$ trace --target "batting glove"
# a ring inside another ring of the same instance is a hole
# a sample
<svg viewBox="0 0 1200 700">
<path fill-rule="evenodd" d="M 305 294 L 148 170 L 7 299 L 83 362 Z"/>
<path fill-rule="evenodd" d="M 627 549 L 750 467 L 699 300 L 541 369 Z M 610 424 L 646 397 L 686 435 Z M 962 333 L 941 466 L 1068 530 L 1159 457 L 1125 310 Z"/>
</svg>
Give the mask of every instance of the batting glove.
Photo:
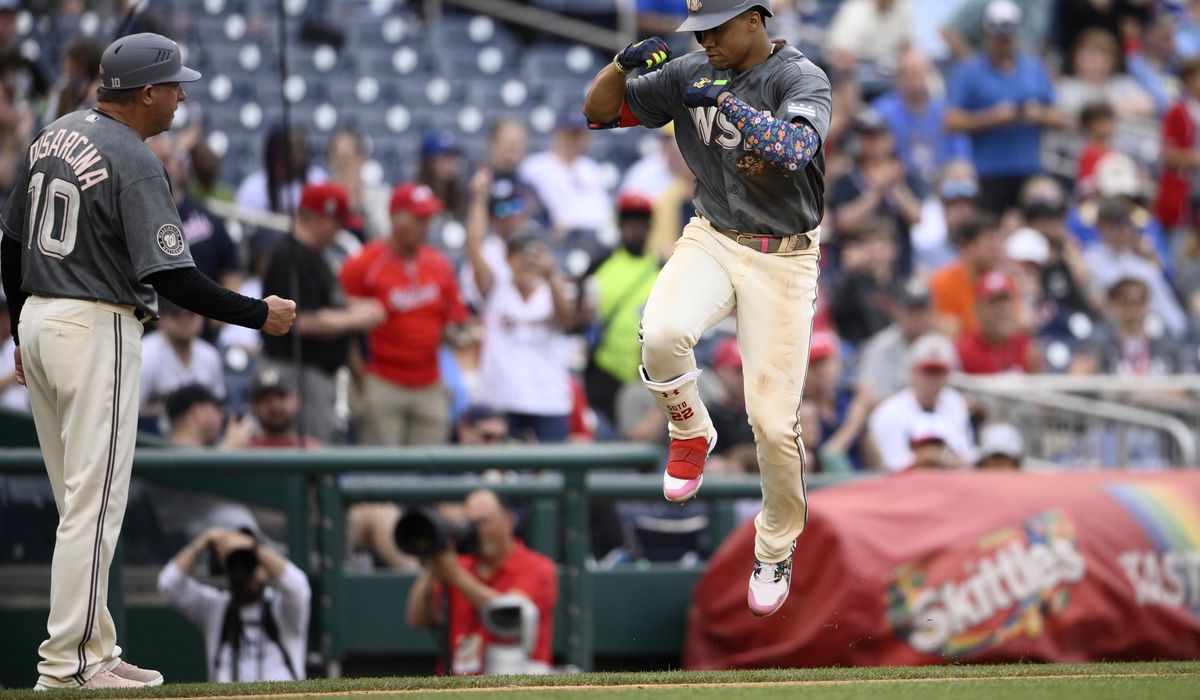
<svg viewBox="0 0 1200 700">
<path fill-rule="evenodd" d="M 614 56 L 613 64 L 617 71 L 623 74 L 638 68 L 651 69 L 668 61 L 671 55 L 670 49 L 664 40 L 658 37 L 653 37 L 642 41 L 630 44 Z"/>
<path fill-rule="evenodd" d="M 719 95 L 726 91 L 727 79 L 715 80 L 707 77 L 703 77 L 688 84 L 683 95 L 683 104 L 689 108 L 710 107 L 716 105 Z"/>
</svg>

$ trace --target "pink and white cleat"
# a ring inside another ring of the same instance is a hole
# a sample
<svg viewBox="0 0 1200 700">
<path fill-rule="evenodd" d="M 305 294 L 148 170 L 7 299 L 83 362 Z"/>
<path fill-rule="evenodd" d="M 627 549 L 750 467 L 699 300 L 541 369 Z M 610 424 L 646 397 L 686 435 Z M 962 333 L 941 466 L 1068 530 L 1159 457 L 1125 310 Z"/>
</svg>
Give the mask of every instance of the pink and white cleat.
<svg viewBox="0 0 1200 700">
<path fill-rule="evenodd" d="M 711 438 L 700 437 L 688 439 L 672 439 L 666 469 L 663 476 L 663 492 L 666 500 L 682 505 L 696 496 L 702 484 L 703 478 L 703 470 L 707 456 L 715 445 L 715 435 Z"/>
<path fill-rule="evenodd" d="M 112 673 L 124 679 L 143 683 L 146 687 L 153 687 L 162 685 L 164 680 L 162 674 L 156 670 L 144 669 L 120 659 L 116 666 L 110 670 Z"/>
<path fill-rule="evenodd" d="M 775 613 L 785 602 L 789 593 L 792 574 L 792 558 L 790 554 L 787 558 L 777 563 L 765 563 L 755 559 L 754 567 L 749 582 L 747 599 L 750 610 L 755 616 L 764 617 Z"/>
</svg>

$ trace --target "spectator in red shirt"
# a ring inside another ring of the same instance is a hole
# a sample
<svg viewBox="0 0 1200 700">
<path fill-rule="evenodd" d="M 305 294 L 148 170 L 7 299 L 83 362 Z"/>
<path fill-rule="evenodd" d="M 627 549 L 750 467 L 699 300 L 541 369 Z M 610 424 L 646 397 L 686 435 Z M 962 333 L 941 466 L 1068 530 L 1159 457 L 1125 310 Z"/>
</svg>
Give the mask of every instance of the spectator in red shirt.
<svg viewBox="0 0 1200 700">
<path fill-rule="evenodd" d="M 1197 148 L 1197 126 L 1200 113 L 1200 56 L 1186 60 L 1180 67 L 1178 74 L 1184 89 L 1182 96 L 1167 112 L 1163 119 L 1161 160 L 1162 166 L 1158 194 L 1153 211 L 1165 229 L 1172 230 L 1191 224 L 1192 213 L 1190 204 L 1194 172 L 1200 165 L 1200 152 Z"/>
<path fill-rule="evenodd" d="M 551 559 L 528 548 L 514 536 L 514 518 L 493 491 L 481 490 L 469 494 L 465 502 L 465 516 L 478 530 L 479 550 L 478 555 L 462 555 L 449 549 L 423 562 L 425 570 L 410 590 L 407 605 L 407 621 L 412 627 L 445 627 L 448 631 L 450 675 L 479 675 L 489 671 L 486 665 L 488 647 L 497 641 L 484 626 L 481 614 L 490 603 L 503 595 L 516 595 L 527 599 L 537 607 L 539 618 L 537 639 L 529 660 L 546 668 L 552 663 L 553 617 L 558 595 L 556 566 Z M 446 673 L 447 669 L 439 661 L 439 673 Z M 449 595 L 448 606 L 443 606 L 444 595 Z"/>
<path fill-rule="evenodd" d="M 443 338 L 455 339 L 467 317 L 451 263 L 444 256 L 426 243 L 432 217 L 442 211 L 443 204 L 427 185 L 408 183 L 397 186 L 391 198 L 391 236 L 368 243 L 342 267 L 341 282 L 348 296 L 376 299 L 386 310 L 386 319 L 368 335 L 368 356 L 357 419 L 361 442 L 368 444 L 397 445 L 443 444 L 450 439 L 450 394 L 441 379 L 438 363 L 438 350 Z"/>
<path fill-rule="evenodd" d="M 1013 301 L 1017 292 L 1016 283 L 1006 274 L 999 271 L 992 271 L 980 278 L 975 288 L 976 308 L 979 324 L 978 330 L 967 330 L 959 337 L 956 346 L 963 371 L 970 374 L 994 374 L 1008 372 L 1034 373 L 1041 370 L 1040 352 L 1034 339 L 1019 327 Z"/>
<path fill-rule="evenodd" d="M 1082 109 L 1079 116 L 1080 125 L 1084 132 L 1086 141 L 1080 153 L 1077 167 L 1076 188 L 1081 197 L 1089 197 L 1096 193 L 1095 177 L 1098 164 L 1103 157 L 1112 151 L 1112 144 L 1116 128 L 1116 115 L 1112 105 L 1104 100 L 1086 104 Z"/>
</svg>

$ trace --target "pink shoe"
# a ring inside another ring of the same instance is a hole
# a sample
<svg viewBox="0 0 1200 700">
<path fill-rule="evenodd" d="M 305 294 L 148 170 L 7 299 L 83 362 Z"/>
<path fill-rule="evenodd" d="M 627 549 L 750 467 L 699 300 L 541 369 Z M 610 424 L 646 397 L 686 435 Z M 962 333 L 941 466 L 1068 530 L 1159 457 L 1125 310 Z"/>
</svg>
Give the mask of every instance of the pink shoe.
<svg viewBox="0 0 1200 700">
<path fill-rule="evenodd" d="M 131 689 L 147 687 L 146 683 L 123 678 L 110 671 L 100 668 L 96 673 L 79 687 L 83 689 L 95 690 L 100 689 Z M 60 689 L 55 687 L 46 686 L 39 682 L 34 688 L 35 691 L 46 691 Z"/>
<path fill-rule="evenodd" d="M 754 567 L 749 582 L 747 599 L 750 610 L 755 616 L 764 617 L 775 613 L 785 602 L 789 593 L 792 574 L 792 559 L 790 554 L 785 560 L 775 563 L 765 563 L 755 559 Z"/>
<path fill-rule="evenodd" d="M 715 445 L 715 438 L 698 437 L 689 439 L 672 439 L 666 468 L 663 479 L 663 492 L 666 500 L 682 505 L 697 495 L 703 480 L 703 470 L 706 458 Z"/>
<path fill-rule="evenodd" d="M 143 669 L 122 660 L 110 671 L 114 674 L 127 680 L 136 681 L 142 683 L 146 686 L 151 687 L 162 685 L 164 679 L 161 673 L 157 671 L 148 669 Z"/>
</svg>

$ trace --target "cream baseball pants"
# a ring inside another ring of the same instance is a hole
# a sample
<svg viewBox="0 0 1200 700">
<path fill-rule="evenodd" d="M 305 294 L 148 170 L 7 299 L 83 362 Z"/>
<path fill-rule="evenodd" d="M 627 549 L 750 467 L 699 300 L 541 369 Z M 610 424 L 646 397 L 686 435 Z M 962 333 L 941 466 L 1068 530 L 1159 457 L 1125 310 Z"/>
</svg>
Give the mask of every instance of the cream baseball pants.
<svg viewBox="0 0 1200 700">
<path fill-rule="evenodd" d="M 693 348 L 702 334 L 736 307 L 737 335 L 742 356 L 746 407 L 755 437 L 763 496 L 763 509 L 756 518 L 756 558 L 764 562 L 777 562 L 787 558 L 806 521 L 806 503 L 799 412 L 805 380 L 817 289 L 819 249 L 815 239 L 808 249 L 773 255 L 734 242 L 699 218 L 692 218 L 652 289 L 642 320 L 643 375 L 669 418 L 671 437 L 684 439 L 712 434 L 712 424 L 695 389 L 696 364 Z M 670 405 L 661 386 L 690 374 L 692 378 L 679 388 L 695 402 L 683 421 Z"/>
<path fill-rule="evenodd" d="M 143 324 L 136 319 L 132 308 L 99 302 L 34 296 L 26 300 L 19 323 L 21 357 L 39 442 L 59 514 L 52 564 L 48 637 L 40 646 L 39 683 L 50 688 L 80 686 L 102 667 L 112 669 L 121 659 L 114 624 L 106 603 L 110 567 L 125 513 L 136 438 Z"/>
</svg>

